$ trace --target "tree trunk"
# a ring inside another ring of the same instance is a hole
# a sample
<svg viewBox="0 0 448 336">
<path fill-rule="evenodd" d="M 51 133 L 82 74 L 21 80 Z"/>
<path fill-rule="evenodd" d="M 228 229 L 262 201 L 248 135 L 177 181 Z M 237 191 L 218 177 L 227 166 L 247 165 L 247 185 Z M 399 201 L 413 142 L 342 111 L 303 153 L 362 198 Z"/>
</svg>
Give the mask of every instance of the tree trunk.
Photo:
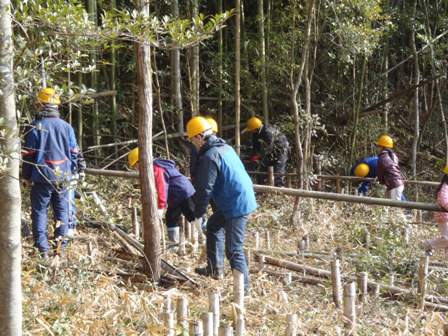
<svg viewBox="0 0 448 336">
<path fill-rule="evenodd" d="M 175 113 L 178 117 L 178 126 L 177 128 L 179 132 L 184 132 L 184 119 L 182 105 L 181 82 L 180 56 L 180 49 L 176 48 L 171 51 L 171 61 L 172 95 L 172 103 L 175 110 Z M 179 7 L 178 0 L 173 0 L 172 5 L 172 11 L 173 17 L 178 18 L 179 16 Z"/>
<path fill-rule="evenodd" d="M 259 32 L 260 44 L 261 66 L 261 70 L 262 92 L 262 109 L 263 113 L 264 123 L 269 124 L 268 99 L 268 94 L 266 72 L 266 56 L 265 29 L 264 6 L 264 0 L 258 0 L 258 10 Z"/>
<path fill-rule="evenodd" d="M 199 43 L 192 48 L 192 63 L 191 67 L 192 75 L 191 99 L 192 113 L 193 116 L 199 115 L 200 111 L 199 97 L 200 81 L 199 57 Z M 198 0 L 192 0 L 192 16 L 193 18 L 199 15 L 199 7 Z"/>
<path fill-rule="evenodd" d="M 93 120 L 92 127 L 93 141 L 94 145 L 100 145 L 100 134 L 99 115 L 99 111 L 98 100 L 94 100 L 93 107 L 92 105 L 93 113 Z M 90 55 L 90 60 L 92 64 L 94 64 L 95 68 L 91 73 L 91 81 L 90 85 L 93 90 L 98 91 L 98 73 L 96 68 L 97 64 L 97 52 L 94 48 Z M 97 0 L 88 0 L 88 8 L 89 12 L 90 20 L 97 24 Z"/>
<path fill-rule="evenodd" d="M 11 158 L 7 165 L 7 175 L 0 179 L 0 211 L 1 215 L 0 224 L 0 267 L 1 271 L 0 278 L 0 296 L 2 300 L 0 307 L 0 335 L 22 335 L 22 305 L 21 282 L 21 242 L 20 238 L 21 218 L 21 194 L 19 180 L 19 163 L 20 141 L 16 136 L 0 140 L 0 147 L 2 154 L 11 153 Z M 18 132 L 14 92 L 13 49 L 10 4 L 10 0 L 1 0 L 0 11 L 1 38 L 0 45 L 0 65 L 2 70 L 0 74 L 0 117 L 5 119 L 7 127 L 14 131 L 15 136 Z"/>
<path fill-rule="evenodd" d="M 240 85 L 240 74 L 241 62 L 240 43 L 240 39 L 241 7 L 240 0 L 236 0 L 235 3 L 235 66 L 235 149 L 238 155 L 240 154 L 240 118 L 241 108 Z"/>
<path fill-rule="evenodd" d="M 156 193 L 153 169 L 152 134 L 153 112 L 153 104 L 151 56 L 151 51 L 149 43 L 142 45 L 137 45 L 137 82 L 139 106 L 139 129 L 138 133 L 139 143 L 139 164 L 141 195 L 142 213 L 142 222 L 144 229 L 144 249 L 147 260 L 147 271 L 155 282 L 159 282 L 161 269 L 160 244 L 161 235 L 157 207 Z M 144 15 L 149 15 L 149 4 L 143 0 L 140 0 L 141 9 Z"/>
<path fill-rule="evenodd" d="M 413 179 L 417 179 L 417 157 L 419 138 L 420 125 L 419 110 L 419 89 L 418 85 L 420 80 L 420 76 L 419 61 L 416 47 L 415 38 L 415 28 L 413 25 L 411 28 L 410 44 L 414 58 L 414 82 L 415 88 L 413 105 L 414 109 L 414 137 L 412 147 L 411 165 L 412 169 L 412 175 Z M 417 0 L 414 0 L 413 5 L 413 17 L 415 17 L 416 13 Z"/>
<path fill-rule="evenodd" d="M 111 114 L 112 130 L 113 142 L 117 142 L 117 100 L 116 95 L 111 95 Z M 116 44 L 112 43 L 111 56 L 111 90 L 116 91 L 116 71 L 117 65 L 115 45 Z M 116 0 L 112 0 L 111 5 L 112 9 L 116 9 Z M 119 156 L 118 155 L 118 148 L 116 145 L 114 149 L 115 151 L 115 157 Z"/>
<path fill-rule="evenodd" d="M 218 34 L 219 62 L 218 68 L 219 74 L 219 81 L 218 85 L 219 89 L 218 98 L 218 127 L 219 135 L 222 137 L 223 134 L 222 129 L 223 124 L 224 126 L 223 119 L 223 93 L 222 95 L 223 87 L 223 32 L 224 28 L 219 30 Z M 223 0 L 219 0 L 218 5 L 219 9 L 219 13 L 223 13 Z"/>
</svg>

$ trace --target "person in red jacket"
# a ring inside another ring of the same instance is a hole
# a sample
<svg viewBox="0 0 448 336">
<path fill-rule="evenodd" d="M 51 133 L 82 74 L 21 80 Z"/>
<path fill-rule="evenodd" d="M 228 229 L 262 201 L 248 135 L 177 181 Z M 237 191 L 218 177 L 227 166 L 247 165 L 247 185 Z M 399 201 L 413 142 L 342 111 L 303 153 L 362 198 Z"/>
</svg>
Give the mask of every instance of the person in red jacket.
<svg viewBox="0 0 448 336">
<path fill-rule="evenodd" d="M 175 162 L 170 160 L 156 159 L 153 162 L 153 166 L 156 189 L 157 191 L 158 209 L 162 214 L 164 209 L 167 209 L 165 215 L 168 235 L 168 239 L 175 242 L 179 242 L 179 227 L 182 213 L 190 223 L 195 219 L 194 214 L 194 205 L 192 197 L 196 191 L 188 178 L 181 174 L 175 166 Z M 130 167 L 135 169 L 138 167 L 139 153 L 139 149 L 135 148 L 128 153 L 128 163 Z"/>
<path fill-rule="evenodd" d="M 398 157 L 393 150 L 394 143 L 391 137 L 387 135 L 382 135 L 378 140 L 376 144 L 379 146 L 380 152 L 378 156 L 377 175 L 380 183 L 386 186 L 386 197 L 396 200 L 402 200 L 402 197 L 404 189 L 404 180 L 399 165 L 399 161 Z"/>
</svg>

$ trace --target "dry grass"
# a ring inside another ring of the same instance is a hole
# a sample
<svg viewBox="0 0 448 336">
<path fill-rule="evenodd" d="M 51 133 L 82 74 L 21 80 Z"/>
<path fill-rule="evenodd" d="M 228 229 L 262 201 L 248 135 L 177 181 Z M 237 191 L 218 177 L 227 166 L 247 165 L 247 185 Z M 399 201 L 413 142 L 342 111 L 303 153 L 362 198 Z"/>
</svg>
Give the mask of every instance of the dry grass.
<svg viewBox="0 0 448 336">
<path fill-rule="evenodd" d="M 156 288 L 143 276 L 133 277 L 128 274 L 141 274 L 139 263 L 120 259 L 115 253 L 120 247 L 105 230 L 81 225 L 80 234 L 70 245 L 64 258 L 49 265 L 41 263 L 35 255 L 29 238 L 25 240 L 23 258 L 24 328 L 26 335 L 164 335 L 159 316 L 166 295 L 174 299 L 180 295 L 188 295 L 191 319 L 197 319 L 208 307 L 208 290 L 219 288 L 222 298 L 222 321 L 232 321 L 232 281 L 229 268 L 226 264 L 227 277 L 220 282 L 195 276 L 202 288 L 192 290 L 186 287 L 166 289 Z M 344 274 L 355 275 L 357 271 L 367 270 L 370 278 L 386 283 L 393 272 L 398 285 L 416 288 L 415 263 L 421 253 L 417 243 L 423 238 L 435 235 L 435 228 L 414 224 L 410 244 L 403 243 L 403 223 L 401 214 L 380 208 L 320 201 L 304 200 L 301 205 L 302 215 L 298 228 L 289 224 L 293 198 L 262 196 L 260 209 L 252 217 L 248 228 L 247 247 L 253 247 L 256 230 L 264 239 L 266 230 L 270 231 L 272 250 L 294 253 L 299 238 L 304 234 L 309 234 L 311 241 L 310 250 L 330 253 L 336 248 L 340 248 L 344 256 L 342 267 Z M 344 335 L 341 310 L 336 310 L 332 301 L 331 285 L 329 280 L 318 286 L 306 285 L 296 282 L 286 284 L 283 278 L 256 271 L 258 266 L 255 262 L 251 267 L 253 271 L 251 279 L 251 296 L 246 301 L 247 309 L 246 322 L 248 335 L 284 335 L 287 313 L 298 313 L 301 335 Z M 418 311 L 412 302 L 400 302 L 371 296 L 366 304 L 358 306 L 358 335 L 442 335 L 442 325 L 447 322 L 444 314 Z M 115 222 L 128 227 L 130 223 L 129 196 L 138 194 L 121 180 L 90 180 L 102 186 L 101 194 L 106 195 L 108 208 Z M 437 271 L 430 275 L 429 291 L 448 297 L 447 272 Z M 188 255 L 180 258 L 172 250 L 163 257 L 190 273 L 198 263 L 199 256 Z M 295 256 L 287 259 L 329 270 L 329 261 L 325 258 L 306 258 Z M 84 218 L 102 219 L 90 200 L 81 206 Z M 363 246 L 366 228 L 370 233 L 370 248 Z M 447 262 L 444 254 L 436 254 L 432 261 Z M 89 255 L 89 243 L 94 253 Z"/>
</svg>

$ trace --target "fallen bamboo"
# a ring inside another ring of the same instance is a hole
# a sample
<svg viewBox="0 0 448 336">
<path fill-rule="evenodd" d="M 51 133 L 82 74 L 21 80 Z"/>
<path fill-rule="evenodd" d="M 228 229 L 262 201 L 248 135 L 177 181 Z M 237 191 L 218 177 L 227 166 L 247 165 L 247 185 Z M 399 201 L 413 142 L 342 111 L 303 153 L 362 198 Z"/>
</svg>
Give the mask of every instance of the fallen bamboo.
<svg viewBox="0 0 448 336">
<path fill-rule="evenodd" d="M 285 260 L 273 258 L 268 256 L 264 256 L 264 262 L 270 265 L 279 267 L 284 268 L 298 272 L 304 272 L 308 274 L 320 277 L 329 278 L 331 277 L 331 272 L 326 270 L 319 269 L 314 267 L 299 264 Z"/>
<path fill-rule="evenodd" d="M 275 193 L 299 197 L 304 197 L 346 202 L 395 207 L 401 208 L 416 209 L 441 212 L 445 211 L 437 205 L 428 203 L 405 201 L 399 201 L 388 199 L 349 195 L 343 195 L 335 193 L 331 193 L 305 190 L 299 189 L 293 189 L 259 185 L 254 185 L 254 189 L 256 192 L 267 193 Z M 139 174 L 136 172 L 129 172 L 109 170 L 91 169 L 87 169 L 86 174 L 106 176 L 128 178 L 138 178 Z"/>
<path fill-rule="evenodd" d="M 322 279 L 305 276 L 294 275 L 290 273 L 288 273 L 291 277 L 291 281 L 305 283 L 303 284 L 318 285 L 322 285 L 325 283 Z M 265 273 L 273 276 L 284 277 L 285 273 L 281 272 L 271 271 L 273 270 L 264 269 L 263 272 Z"/>
</svg>

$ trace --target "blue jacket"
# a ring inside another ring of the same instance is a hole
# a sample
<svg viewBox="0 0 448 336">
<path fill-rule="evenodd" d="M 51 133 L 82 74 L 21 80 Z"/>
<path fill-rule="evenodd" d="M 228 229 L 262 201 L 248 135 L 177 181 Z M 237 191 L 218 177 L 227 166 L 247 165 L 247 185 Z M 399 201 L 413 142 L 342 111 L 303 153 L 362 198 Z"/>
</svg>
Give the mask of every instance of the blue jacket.
<svg viewBox="0 0 448 336">
<path fill-rule="evenodd" d="M 359 164 L 364 163 L 368 165 L 369 167 L 369 172 L 367 176 L 365 177 L 373 178 L 377 177 L 377 176 L 378 156 L 369 156 L 371 157 L 366 157 L 359 160 L 353 165 L 351 169 L 350 174 L 353 175 L 356 168 Z"/>
<path fill-rule="evenodd" d="M 26 134 L 22 157 L 23 161 L 22 174 L 25 179 L 30 180 L 36 183 L 50 183 L 70 180 L 71 174 L 77 171 L 77 161 L 79 151 L 75 136 L 74 131 L 70 124 L 59 118 L 59 114 L 56 108 L 47 107 L 32 123 L 30 129 Z"/>
<path fill-rule="evenodd" d="M 208 137 L 206 143 L 199 152 L 194 184 L 196 189 L 195 202 L 195 217 L 199 218 L 203 216 L 211 199 L 215 202 L 217 210 L 223 214 L 225 218 L 234 218 L 249 214 L 255 210 L 257 206 L 252 182 L 243 165 L 240 159 L 232 147 L 226 144 L 224 140 L 213 135 Z"/>
<path fill-rule="evenodd" d="M 163 176 L 165 181 L 165 185 L 167 190 L 167 202 L 169 207 L 175 207 L 181 203 L 181 202 L 190 197 L 195 193 L 195 190 L 188 178 L 181 174 L 175 166 L 175 162 L 170 160 L 159 159 L 155 159 L 153 163 L 157 166 L 163 169 L 164 173 Z"/>
</svg>

